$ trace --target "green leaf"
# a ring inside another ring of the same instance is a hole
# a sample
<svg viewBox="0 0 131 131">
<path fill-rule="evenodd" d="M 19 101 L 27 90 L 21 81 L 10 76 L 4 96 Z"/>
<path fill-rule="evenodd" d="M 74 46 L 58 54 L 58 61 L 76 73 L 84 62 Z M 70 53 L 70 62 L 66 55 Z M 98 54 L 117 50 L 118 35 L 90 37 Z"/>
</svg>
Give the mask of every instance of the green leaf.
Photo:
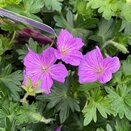
<svg viewBox="0 0 131 131">
<path fill-rule="evenodd" d="M 131 65 L 131 56 L 130 54 L 126 60 L 122 62 L 122 67 L 123 71 L 126 76 L 131 75 L 131 67 L 130 69 Z"/>
<path fill-rule="evenodd" d="M 112 16 L 116 15 L 115 14 L 112 9 L 112 8 L 117 5 L 113 5 L 117 3 L 110 2 L 110 0 L 104 0 L 106 1 L 98 0 L 90 0 L 87 6 L 91 6 L 93 9 L 97 9 L 98 7 L 98 12 L 100 13 L 104 13 L 102 14 L 104 18 L 109 20 L 111 17 Z"/>
<path fill-rule="evenodd" d="M 1 39 L 0 40 L 0 54 L 1 56 L 4 52 L 4 51 Z"/>
<path fill-rule="evenodd" d="M 125 20 L 122 21 L 121 30 L 120 30 L 121 32 L 124 28 L 124 34 L 127 35 L 131 35 L 131 22 L 129 22 Z"/>
<path fill-rule="evenodd" d="M 81 84 L 79 88 L 77 89 L 80 91 L 85 91 L 86 92 L 94 88 L 96 88 L 100 86 L 100 83 L 96 82 L 92 83 L 89 83 Z"/>
<path fill-rule="evenodd" d="M 107 118 L 107 115 L 114 114 L 114 111 L 112 110 L 110 106 L 110 102 L 107 98 L 106 96 L 103 96 L 103 92 L 99 89 L 101 88 L 96 88 L 98 89 L 93 89 L 91 92 L 89 98 L 88 96 L 88 100 L 82 112 L 83 112 L 85 118 L 84 121 L 84 125 L 88 125 L 92 120 L 95 122 L 97 121 L 97 109 L 101 115 L 105 118 Z"/>
<path fill-rule="evenodd" d="M 108 124 L 106 126 L 106 130 L 104 130 L 104 129 L 100 127 L 99 129 L 98 127 L 96 131 L 113 131 L 112 127 Z"/>
<path fill-rule="evenodd" d="M 0 7 L 5 7 L 6 5 L 6 0 L 0 0 Z"/>
<path fill-rule="evenodd" d="M 27 124 L 41 121 L 42 122 L 46 121 L 48 120 L 49 122 L 49 119 L 45 119 L 37 110 L 37 104 L 30 104 L 30 105 L 28 104 L 20 105 L 20 103 L 14 103 L 7 100 L 5 101 L 3 101 L 3 103 L 0 107 L 0 121 L 1 123 L 3 119 L 4 121 L 4 125 L 0 124 L 0 127 L 4 127 L 10 131 L 10 129 L 12 129 L 16 127 L 18 127 L 18 125 Z"/>
<path fill-rule="evenodd" d="M 65 14 L 55 15 L 54 17 L 55 23 L 56 21 L 56 26 L 60 28 L 64 28 L 70 31 L 74 36 L 78 36 L 82 38 L 88 37 L 87 36 L 87 34 L 90 32 L 86 29 L 88 28 L 91 28 L 95 26 L 98 21 L 98 20 L 94 18 L 95 19 L 91 18 L 87 19 L 86 20 L 79 16 L 80 17 L 75 17 L 75 15 L 69 10 L 68 9 L 66 16 L 65 18 L 64 15 Z"/>
<path fill-rule="evenodd" d="M 122 17 L 128 21 L 131 21 L 131 15 L 130 17 L 131 11 L 130 12 L 131 4 L 131 3 L 127 1 L 119 0 L 121 1 L 114 0 L 110 1 L 112 0 L 103 0 L 105 1 L 101 0 L 85 0 L 89 2 L 87 2 L 87 7 L 91 7 L 93 9 L 98 9 L 98 12 L 103 14 L 101 15 L 106 19 L 108 20 L 111 19 L 112 16 L 117 16 Z"/>
<path fill-rule="evenodd" d="M 131 126 L 129 121 L 128 120 L 124 118 L 125 119 L 118 119 L 117 118 L 115 127 L 116 131 L 130 131 L 131 130 Z"/>
<path fill-rule="evenodd" d="M 12 4 L 16 5 L 20 3 L 22 0 L 0 0 L 0 7 L 5 7 L 9 5 L 7 4 L 11 4 L 12 6 Z"/>
<path fill-rule="evenodd" d="M 21 125 L 19 124 L 27 123 L 36 122 L 37 120 L 31 115 L 35 113 L 37 114 L 36 111 L 36 105 L 35 104 L 31 104 L 31 105 L 26 104 L 21 107 L 19 107 L 17 112 L 16 113 L 16 117 L 17 115 L 16 120 L 16 125 Z M 41 115 L 40 118 L 38 121 L 40 121 L 42 117 Z"/>
<path fill-rule="evenodd" d="M 97 128 L 97 130 L 95 131 L 106 131 L 102 128 Z"/>
<path fill-rule="evenodd" d="M 122 79 L 122 71 L 120 70 L 113 75 L 112 83 L 116 83 L 119 84 L 123 82 Z"/>
<path fill-rule="evenodd" d="M 123 18 L 124 16 L 125 20 L 131 22 L 131 14 L 130 16 L 131 12 L 131 8 L 130 10 L 131 6 L 131 3 L 127 3 L 123 5 L 122 8 L 121 14 Z"/>
<path fill-rule="evenodd" d="M 25 45 L 22 49 L 17 49 L 17 52 L 19 56 L 18 59 L 22 61 L 23 61 L 23 59 L 28 52 L 28 48 L 29 48 L 33 51 L 38 53 L 42 53 L 41 52 L 49 47 L 49 45 L 44 45 L 40 46 L 39 43 L 38 43 L 31 38 L 30 38 L 27 44 L 26 43 L 26 47 Z"/>
<path fill-rule="evenodd" d="M 44 93 L 45 90 L 43 89 L 39 89 L 40 83 L 41 85 L 41 81 L 39 80 L 34 83 L 32 83 L 32 80 L 28 77 L 26 81 L 25 85 L 22 86 L 22 88 L 26 91 L 27 95 L 34 96 L 38 93 Z M 26 99 L 21 100 L 24 102 L 25 100 Z"/>
<path fill-rule="evenodd" d="M 58 15 L 54 16 L 54 20 L 56 21 L 56 26 L 59 27 L 64 27 L 68 29 L 69 31 L 72 27 L 73 19 L 68 18 L 70 17 L 73 17 L 73 15 L 70 11 L 70 13 L 67 13 L 66 17 L 68 19 L 63 18 L 65 17 L 61 14 L 62 15 Z M 70 20 L 68 22 L 67 19 Z"/>
<path fill-rule="evenodd" d="M 40 10 L 44 5 L 44 1 L 42 0 L 36 0 L 38 1 L 34 0 L 23 0 L 24 6 L 25 11 L 30 14 L 34 14 L 40 12 Z"/>
<path fill-rule="evenodd" d="M 6 51 L 11 49 L 12 47 L 12 43 L 10 43 L 10 40 L 8 38 L 1 35 L 0 36 L 0 55 L 1 55 Z"/>
<path fill-rule="evenodd" d="M 84 113 L 84 117 L 85 117 L 84 121 L 84 125 L 88 125 L 93 119 L 95 123 L 97 120 L 96 110 L 96 106 L 94 104 L 92 100 L 90 100 L 90 102 L 87 106 L 86 104 L 82 112 Z"/>
<path fill-rule="evenodd" d="M 49 96 L 45 95 L 42 95 L 37 97 L 37 99 L 44 100 L 42 101 L 46 101 L 48 102 L 47 107 L 48 110 L 54 108 L 55 108 L 56 111 L 59 112 L 60 122 L 63 123 L 68 117 L 70 113 L 70 111 L 74 112 L 76 111 L 80 111 L 79 104 L 79 102 L 71 96 L 68 93 L 69 84 L 67 80 L 64 84 L 56 82 L 54 84 L 51 90 L 51 94 L 47 95 Z"/>
<path fill-rule="evenodd" d="M 79 15 L 83 15 L 82 16 L 87 19 L 88 18 L 92 18 L 95 14 L 94 10 L 89 7 L 87 7 L 87 5 L 86 1 L 82 0 L 76 0 L 76 2 L 74 2 L 73 6 L 74 4 L 74 7 Z"/>
<path fill-rule="evenodd" d="M 129 52 L 125 46 L 125 45 L 111 40 L 107 42 L 109 43 L 107 44 L 111 44 L 123 53 L 125 54 L 129 53 Z"/>
<path fill-rule="evenodd" d="M 23 0 L 5 0 L 7 1 L 14 4 L 18 4 Z"/>
<path fill-rule="evenodd" d="M 107 87 L 106 90 L 108 94 L 108 99 L 109 99 L 111 103 L 111 107 L 114 109 L 121 119 L 122 119 L 125 115 L 127 119 L 131 120 L 131 108 L 130 104 L 131 102 L 130 102 L 131 100 L 129 100 L 129 95 L 131 95 L 131 87 L 127 87 L 126 85 L 118 85 L 116 89 L 116 90 L 112 88 Z"/>
<path fill-rule="evenodd" d="M 102 42 L 104 43 L 111 38 L 112 38 L 116 35 L 117 35 L 118 32 L 120 28 L 121 24 L 121 22 L 119 21 L 115 21 L 112 19 L 108 21 L 103 19 L 102 19 L 99 24 L 99 30 L 97 34 L 99 36 L 102 38 Z"/>
<path fill-rule="evenodd" d="M 108 124 L 106 126 L 106 130 L 109 131 L 113 131 L 112 127 Z"/>
<path fill-rule="evenodd" d="M 10 93 L 9 95 L 13 97 L 13 99 L 19 101 L 20 98 L 18 97 L 20 97 L 18 93 L 19 92 L 22 90 L 20 88 L 21 82 L 23 78 L 21 71 L 19 71 L 19 70 L 12 73 L 10 72 L 12 72 L 11 65 L 7 65 L 5 68 L 1 67 L 0 76 L 0 81 L 1 87 L 3 87 L 7 89 Z"/>
<path fill-rule="evenodd" d="M 45 5 L 48 9 L 55 10 L 60 12 L 62 8 L 62 3 L 60 3 L 64 1 L 62 0 L 44 0 L 45 4 Z"/>
</svg>

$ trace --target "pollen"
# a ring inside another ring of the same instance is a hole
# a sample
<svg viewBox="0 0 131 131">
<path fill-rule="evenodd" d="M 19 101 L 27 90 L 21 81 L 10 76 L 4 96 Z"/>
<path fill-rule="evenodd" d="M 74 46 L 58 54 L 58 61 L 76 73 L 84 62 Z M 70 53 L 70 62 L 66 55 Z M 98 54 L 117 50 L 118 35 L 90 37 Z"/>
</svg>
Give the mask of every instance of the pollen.
<svg viewBox="0 0 131 131">
<path fill-rule="evenodd" d="M 61 51 L 61 52 L 63 55 L 67 55 L 67 49 L 65 48 L 64 47 Z"/>
</svg>

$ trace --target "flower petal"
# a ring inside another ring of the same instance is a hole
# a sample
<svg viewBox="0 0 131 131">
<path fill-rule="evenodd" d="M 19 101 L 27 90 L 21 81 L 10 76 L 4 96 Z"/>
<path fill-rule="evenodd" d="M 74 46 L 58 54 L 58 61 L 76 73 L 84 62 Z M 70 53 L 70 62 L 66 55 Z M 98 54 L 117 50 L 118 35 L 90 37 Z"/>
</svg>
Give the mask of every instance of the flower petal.
<svg viewBox="0 0 131 131">
<path fill-rule="evenodd" d="M 62 59 L 63 56 L 59 50 L 55 50 L 55 55 L 57 59 Z"/>
<path fill-rule="evenodd" d="M 27 50 L 29 50 L 28 54 L 24 57 L 24 63 L 25 67 L 30 68 L 28 69 L 33 69 L 33 68 L 37 69 L 37 68 L 41 67 L 42 63 L 41 60 L 41 56 L 38 54 L 34 52 L 30 49 Z"/>
<path fill-rule="evenodd" d="M 97 68 L 102 67 L 103 67 L 103 57 L 99 48 L 100 47 L 95 47 L 97 48 L 89 52 L 85 55 L 85 58 L 88 64 L 93 67 L 99 67 Z"/>
<path fill-rule="evenodd" d="M 40 88 L 45 90 L 46 91 L 43 93 L 48 94 L 50 93 L 50 90 L 53 84 L 53 80 L 51 78 L 49 74 L 45 74 L 47 75 L 43 75 L 41 87 Z"/>
<path fill-rule="evenodd" d="M 66 55 L 62 57 L 62 61 L 63 61 L 68 64 L 70 64 L 74 66 L 78 66 L 83 58 L 83 54 L 79 51 L 74 51 L 70 53 L 68 53 L 70 54 L 66 56 Z"/>
<path fill-rule="evenodd" d="M 62 29 L 58 37 L 57 41 L 57 45 L 59 50 L 64 48 L 64 49 L 79 50 L 80 50 L 80 49 L 84 44 L 82 41 L 82 39 L 77 37 L 73 37 L 71 33 L 66 30 L 64 30 Z"/>
<path fill-rule="evenodd" d="M 49 74 L 37 73 L 36 74 L 29 70 L 26 70 L 24 73 L 24 79 L 23 84 L 25 84 L 28 77 L 30 77 L 32 81 L 33 84 L 37 82 L 39 80 L 43 81 L 42 82 L 39 88 L 42 89 L 43 89 L 46 91 L 43 93 L 48 94 L 50 93 L 50 89 L 53 83 L 53 82 Z"/>
<path fill-rule="evenodd" d="M 67 44 L 69 45 L 69 49 L 74 50 L 79 50 L 83 47 L 84 43 L 83 43 L 81 38 L 75 37 Z"/>
<path fill-rule="evenodd" d="M 110 70 L 105 70 L 105 72 L 97 79 L 101 82 L 99 83 L 104 83 L 102 84 L 109 82 L 111 80 L 112 76 L 112 74 Z"/>
<path fill-rule="evenodd" d="M 120 66 L 120 62 L 118 57 L 108 57 L 104 59 L 104 66 L 107 70 L 108 69 L 113 73 L 114 73 L 119 70 Z"/>
<path fill-rule="evenodd" d="M 27 77 L 26 72 L 25 69 L 23 73 L 24 75 L 24 79 L 22 83 L 24 86 L 26 83 L 26 82 L 28 75 Z"/>
<path fill-rule="evenodd" d="M 23 84 L 25 84 L 28 76 L 29 77 L 30 77 L 32 81 L 32 83 L 34 83 L 38 81 L 39 80 L 43 80 L 41 79 L 43 75 L 43 73 L 39 70 L 26 68 L 24 72 L 24 79 Z"/>
<path fill-rule="evenodd" d="M 65 78 L 68 74 L 68 72 L 66 68 L 63 64 L 56 64 L 50 67 L 50 73 L 51 77 L 55 80 L 63 83 L 65 80 Z"/>
<path fill-rule="evenodd" d="M 96 73 L 94 72 L 94 68 L 92 66 L 88 65 L 87 60 L 86 62 L 85 57 L 81 62 L 78 69 L 79 82 L 81 83 L 90 82 L 95 82 L 96 81 L 98 77 Z"/>
<path fill-rule="evenodd" d="M 62 29 L 59 34 L 57 40 L 57 46 L 62 46 L 66 44 L 67 42 L 68 44 L 68 40 L 73 38 L 72 34 L 66 30 L 64 29 Z"/>
<path fill-rule="evenodd" d="M 57 59 L 56 60 L 55 53 L 55 49 L 51 47 L 43 51 L 41 55 L 42 55 L 42 61 L 44 65 L 49 66 L 55 63 Z"/>
</svg>

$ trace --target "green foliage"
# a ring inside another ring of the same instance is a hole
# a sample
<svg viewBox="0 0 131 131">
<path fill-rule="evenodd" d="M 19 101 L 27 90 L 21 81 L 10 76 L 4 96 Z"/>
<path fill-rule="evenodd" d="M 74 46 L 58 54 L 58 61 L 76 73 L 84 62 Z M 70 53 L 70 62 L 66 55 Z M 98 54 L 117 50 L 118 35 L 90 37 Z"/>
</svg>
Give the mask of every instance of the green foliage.
<svg viewBox="0 0 131 131">
<path fill-rule="evenodd" d="M 125 20 L 131 22 L 131 14 L 130 16 L 131 12 L 131 9 L 130 11 L 131 6 L 131 2 L 128 0 L 127 0 L 125 5 L 124 3 L 121 8 L 121 16 L 124 17 Z"/>
<path fill-rule="evenodd" d="M 126 38 L 123 36 L 122 35 L 119 30 L 120 30 L 121 26 L 121 21 L 115 21 L 112 19 L 109 20 L 109 21 L 102 19 L 98 25 L 98 30 L 95 35 L 92 35 L 88 38 L 95 41 L 99 43 L 101 47 L 106 49 L 105 52 L 110 54 L 113 55 L 115 54 L 117 50 L 118 50 L 125 54 L 129 53 L 129 52 L 127 48 L 130 37 L 126 37 Z M 122 27 L 123 29 L 125 28 L 123 27 Z M 114 51 L 109 51 L 112 50 Z M 124 26 L 123 24 L 122 26 Z"/>
<path fill-rule="evenodd" d="M 106 131 L 112 131 L 113 131 L 112 127 L 108 124 L 106 126 Z M 97 131 L 105 131 L 103 128 L 98 128 Z"/>
<path fill-rule="evenodd" d="M 0 3 L 0 7 L 5 7 L 6 5 L 6 4 L 5 0 L 1 0 Z"/>
<path fill-rule="evenodd" d="M 62 27 L 67 29 L 71 32 L 76 36 L 79 36 L 83 38 L 87 37 L 87 33 L 88 35 L 89 31 L 85 29 L 91 28 L 95 26 L 97 22 L 97 19 L 94 19 L 90 18 L 86 20 L 82 20 L 84 19 L 80 16 L 79 15 L 76 19 L 75 17 L 71 11 L 69 9 L 67 13 L 65 18 L 64 15 L 60 14 L 62 15 L 58 15 L 54 16 L 54 20 L 56 21 L 56 26 L 60 28 Z"/>
<path fill-rule="evenodd" d="M 38 1 L 34 0 L 23 0 L 24 7 L 25 11 L 29 14 L 34 14 L 40 12 L 40 10 L 44 5 L 44 4 L 43 0 L 36 0 Z"/>
<path fill-rule="evenodd" d="M 115 12 L 117 12 L 117 8 L 118 4 L 115 2 L 114 1 L 112 2 L 109 0 L 101 1 L 103 0 L 90 0 L 87 6 L 91 6 L 93 9 L 98 9 L 98 11 L 99 13 L 104 13 L 102 14 L 103 16 L 103 17 L 109 20 L 111 17 L 111 16 L 115 16 Z"/>
<path fill-rule="evenodd" d="M 1 56 L 4 52 L 3 45 L 2 46 L 2 41 L 0 39 L 0 54 Z"/>
<path fill-rule="evenodd" d="M 131 86 L 127 87 L 127 85 L 118 85 L 116 88 L 116 89 L 111 88 L 107 87 L 106 90 L 108 94 L 108 99 L 110 100 L 112 108 L 114 109 L 121 119 L 122 119 L 125 115 L 127 119 L 131 120 L 131 96 L 130 98 L 131 94 Z"/>
<path fill-rule="evenodd" d="M 41 45 L 41 46 L 35 41 L 31 38 L 30 38 L 28 42 L 22 49 L 18 49 L 17 52 L 19 56 L 18 58 L 19 60 L 23 60 L 24 56 L 28 53 L 28 48 L 29 48 L 33 51 L 39 53 L 40 53 L 45 49 L 49 47 L 49 45 Z"/>
<path fill-rule="evenodd" d="M 124 60 L 122 64 L 123 66 L 122 65 L 123 72 L 126 76 L 131 75 L 131 67 L 130 69 L 131 65 L 131 56 L 130 54 L 125 62 Z"/>
<path fill-rule="evenodd" d="M 118 32 L 120 28 L 121 24 L 121 22 L 119 21 L 115 21 L 112 19 L 108 21 L 103 19 L 102 20 L 99 25 L 99 30 L 97 34 L 97 35 L 101 37 L 103 43 L 110 39 L 111 38 L 112 38 L 117 35 Z"/>
<path fill-rule="evenodd" d="M 86 0 L 84 1 L 88 1 L 87 6 L 87 7 L 89 6 L 93 9 L 98 9 L 98 12 L 103 14 L 101 15 L 106 19 L 108 20 L 111 19 L 112 16 L 117 16 L 121 17 L 126 20 L 129 21 L 131 21 L 130 11 L 131 5 L 130 1 L 118 0 L 120 1 L 114 0 L 103 0 L 105 1 L 101 0 Z"/>
<path fill-rule="evenodd" d="M 41 0 L 36 0 L 38 1 L 32 0 L 22 0 L 21 5 L 20 3 L 20 7 L 19 5 L 11 4 L 7 4 L 6 9 L 7 9 L 23 16 L 25 16 L 32 19 L 42 22 L 42 20 L 37 16 L 33 14 L 35 14 L 41 11 L 39 10 L 44 6 L 44 2 Z"/>
<path fill-rule="evenodd" d="M 4 52 L 11 49 L 12 48 L 12 44 L 7 37 L 5 37 L 1 35 L 0 38 L 0 55 L 4 54 Z"/>
<path fill-rule="evenodd" d="M 57 127 L 62 126 L 62 131 L 130 131 L 131 127 L 130 123 L 131 119 L 131 59 L 130 51 L 131 41 L 131 0 L 0 0 L 0 7 L 29 18 L 42 22 L 42 21 L 55 29 L 57 36 L 61 29 L 68 29 L 74 36 L 81 37 L 85 44 L 81 51 L 84 54 L 93 49 L 94 49 L 97 44 L 101 49 L 104 56 L 118 56 L 121 62 L 121 69 L 116 73 L 112 74 L 112 80 L 106 84 L 102 84 L 98 82 L 80 84 L 78 79 L 78 67 L 74 67 L 64 63 L 69 72 L 69 75 L 64 83 L 53 81 L 53 85 L 51 88 L 51 94 L 48 95 L 43 93 L 44 91 L 39 89 L 40 81 L 33 83 L 29 77 L 24 86 L 22 85 L 24 68 L 23 59 L 28 52 L 28 48 L 40 54 L 45 49 L 49 47 L 49 45 L 40 44 L 32 39 L 31 37 L 26 44 L 27 37 L 23 35 L 18 37 L 17 36 L 20 30 L 31 26 L 2 17 L 0 19 L 0 64 L 0 131 L 54 131 Z M 56 47 L 57 38 L 56 37 L 50 46 Z M 59 59 L 56 63 L 62 63 Z M 25 41 L 21 40 L 22 37 Z"/>
<path fill-rule="evenodd" d="M 2 23 L 0 26 L 2 30 L 7 31 L 10 33 L 16 33 L 16 31 L 20 30 L 20 29 L 25 27 L 25 26 L 17 22 L 7 19 L 8 18 L 5 18 L 1 19 L 3 18 L 0 19 Z M 17 27 L 16 25 L 17 23 Z"/>
<path fill-rule="evenodd" d="M 85 118 L 84 121 L 84 125 L 88 125 L 92 120 L 95 122 L 97 121 L 97 112 L 98 110 L 100 114 L 105 118 L 107 118 L 107 115 L 114 114 L 114 112 L 111 108 L 111 104 L 109 100 L 108 100 L 106 96 L 104 96 L 102 91 L 98 88 L 99 89 L 95 89 L 91 90 L 90 94 L 89 95 L 87 100 L 88 100 L 82 112 L 83 112 Z"/>
<path fill-rule="evenodd" d="M 44 90 L 42 89 L 40 89 L 42 90 L 38 89 L 41 83 L 41 81 L 37 81 L 37 82 L 33 84 L 30 78 L 28 78 L 25 85 L 22 86 L 22 88 L 26 91 L 28 95 L 34 96 L 38 93 L 44 93 Z"/>
<path fill-rule="evenodd" d="M 62 8 L 62 3 L 60 3 L 64 1 L 62 0 L 44 0 L 45 4 L 46 7 L 50 10 L 55 10 L 60 12 Z"/>
<path fill-rule="evenodd" d="M 40 121 L 42 120 L 42 116 L 37 112 L 35 111 L 37 111 L 36 108 L 36 104 L 32 104 L 30 105 L 26 104 L 22 106 L 20 106 L 20 104 L 7 101 L 4 101 L 2 105 L 0 107 L 0 119 L 3 120 L 1 124 L 0 125 L 1 128 L 6 127 L 6 128 L 8 127 L 10 131 L 11 127 L 12 129 L 15 123 L 15 128 L 18 127 L 19 127 L 23 124 L 27 124 L 28 122 L 28 124 L 34 122 Z M 9 122 L 11 124 L 8 124 L 8 120 Z"/>
<path fill-rule="evenodd" d="M 78 14 L 83 16 L 83 17 L 87 19 L 88 18 L 90 18 L 94 16 L 95 14 L 95 13 L 91 8 L 86 6 L 87 2 L 86 4 L 86 1 L 80 0 L 74 0 L 76 1 L 72 4 L 76 10 Z"/>
<path fill-rule="evenodd" d="M 19 4 L 22 0 L 6 0 L 7 2 L 8 4 L 8 2 L 11 3 L 15 4 Z"/>
<path fill-rule="evenodd" d="M 124 34 L 128 36 L 129 35 L 131 35 L 131 22 L 123 21 L 122 22 L 121 30 L 125 29 L 124 30 Z"/>
<path fill-rule="evenodd" d="M 29 123 L 39 121 L 42 119 L 42 116 L 36 112 L 36 105 L 34 104 L 30 105 L 26 104 L 28 105 L 22 105 L 24 106 L 20 107 L 22 109 L 17 109 L 19 110 L 15 113 L 17 113 L 16 116 L 17 116 L 16 119 L 16 124 L 19 125 L 23 124 L 24 123 Z"/>
<path fill-rule="evenodd" d="M 18 70 L 12 73 L 12 66 L 10 64 L 4 67 L 3 67 L 1 63 L 0 68 L 0 86 L 1 90 L 5 93 L 3 94 L 7 94 L 12 97 L 13 97 L 14 100 L 19 101 L 20 97 L 18 93 L 18 92 L 22 91 L 21 90 L 19 86 L 21 85 L 21 80 L 23 79 L 22 74 L 20 70 Z"/>
<path fill-rule="evenodd" d="M 129 121 L 126 119 L 118 119 L 117 118 L 115 127 L 116 131 L 127 131 L 131 130 L 131 126 Z"/>
<path fill-rule="evenodd" d="M 54 108 L 55 108 L 55 111 L 58 112 L 59 112 L 60 122 L 62 123 L 68 118 L 70 113 L 71 113 L 70 111 L 74 112 L 75 111 L 80 111 L 79 104 L 79 102 L 68 94 L 69 93 L 68 90 L 70 87 L 68 79 L 64 84 L 63 84 L 56 82 L 55 82 L 53 87 L 51 91 L 52 93 L 47 96 L 47 95 L 38 96 L 38 100 L 39 99 L 43 101 L 47 101 L 48 102 L 47 107 L 48 110 Z"/>
<path fill-rule="evenodd" d="M 10 5 L 15 4 L 16 5 L 20 3 L 22 0 L 0 0 L 0 7 L 6 7 L 9 3 Z"/>
<path fill-rule="evenodd" d="M 96 82 L 92 83 L 89 83 L 81 84 L 79 90 L 80 91 L 85 91 L 86 92 L 92 89 L 100 87 L 100 83 Z"/>
</svg>

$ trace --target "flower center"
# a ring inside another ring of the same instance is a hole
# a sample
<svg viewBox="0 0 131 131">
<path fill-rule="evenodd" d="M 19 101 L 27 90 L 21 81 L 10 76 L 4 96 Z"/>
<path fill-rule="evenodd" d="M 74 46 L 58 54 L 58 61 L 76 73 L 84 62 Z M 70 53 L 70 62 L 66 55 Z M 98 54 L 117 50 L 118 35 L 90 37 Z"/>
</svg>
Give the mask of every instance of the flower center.
<svg viewBox="0 0 131 131">
<path fill-rule="evenodd" d="M 44 67 L 43 65 L 42 70 L 43 72 L 47 73 L 48 71 L 48 67 Z"/>
<path fill-rule="evenodd" d="M 100 75 L 104 72 L 104 69 L 102 68 L 97 68 L 96 67 L 95 72 Z"/>
<path fill-rule="evenodd" d="M 67 49 L 65 48 L 64 47 L 61 51 L 62 54 L 65 55 L 67 54 Z"/>
</svg>

